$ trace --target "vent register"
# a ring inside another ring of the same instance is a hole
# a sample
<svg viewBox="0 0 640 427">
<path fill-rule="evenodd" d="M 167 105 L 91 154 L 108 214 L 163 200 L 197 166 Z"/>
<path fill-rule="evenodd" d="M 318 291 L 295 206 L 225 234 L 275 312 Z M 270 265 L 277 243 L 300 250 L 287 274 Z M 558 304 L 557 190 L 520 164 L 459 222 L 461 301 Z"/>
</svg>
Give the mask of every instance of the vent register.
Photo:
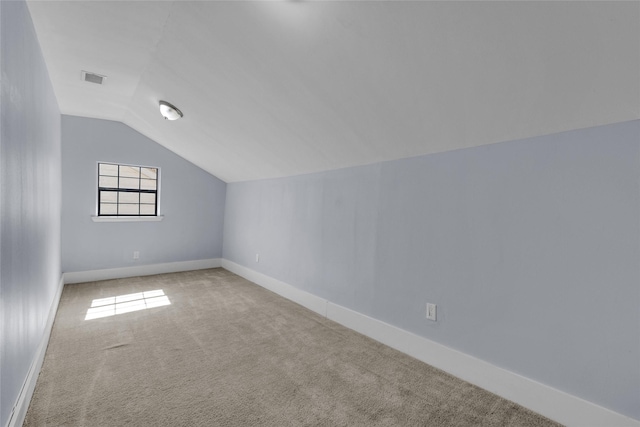
<svg viewBox="0 0 640 427">
<path fill-rule="evenodd" d="M 106 76 L 86 71 L 82 71 L 82 80 L 88 82 L 101 85 L 103 84 L 107 77 Z"/>
</svg>

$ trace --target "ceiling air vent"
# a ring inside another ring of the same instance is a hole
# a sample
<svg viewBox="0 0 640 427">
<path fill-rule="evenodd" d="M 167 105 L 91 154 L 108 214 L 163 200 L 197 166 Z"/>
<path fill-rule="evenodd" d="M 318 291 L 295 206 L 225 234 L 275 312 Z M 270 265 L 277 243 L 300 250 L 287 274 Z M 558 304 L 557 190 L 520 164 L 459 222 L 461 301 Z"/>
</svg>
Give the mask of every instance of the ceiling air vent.
<svg viewBox="0 0 640 427">
<path fill-rule="evenodd" d="M 90 72 L 84 71 L 82 71 L 82 79 L 87 82 L 98 84 L 103 85 L 105 78 L 106 80 L 106 76 L 101 75 Z"/>
</svg>

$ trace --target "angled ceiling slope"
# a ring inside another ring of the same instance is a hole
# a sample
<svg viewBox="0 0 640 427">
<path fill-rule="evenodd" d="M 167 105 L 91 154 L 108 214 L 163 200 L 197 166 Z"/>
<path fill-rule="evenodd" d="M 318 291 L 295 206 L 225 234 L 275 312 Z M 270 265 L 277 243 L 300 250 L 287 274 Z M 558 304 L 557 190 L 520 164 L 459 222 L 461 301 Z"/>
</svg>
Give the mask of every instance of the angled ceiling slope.
<svg viewBox="0 0 640 427">
<path fill-rule="evenodd" d="M 28 1 L 62 113 L 121 121 L 227 182 L 293 175 L 444 151 L 640 118 L 640 2 L 365 2 L 69 1 Z M 184 113 L 183 120 L 165 122 L 158 112 L 158 100 L 174 102 Z M 109 77 L 102 86 L 81 81 L 82 69 Z"/>
</svg>

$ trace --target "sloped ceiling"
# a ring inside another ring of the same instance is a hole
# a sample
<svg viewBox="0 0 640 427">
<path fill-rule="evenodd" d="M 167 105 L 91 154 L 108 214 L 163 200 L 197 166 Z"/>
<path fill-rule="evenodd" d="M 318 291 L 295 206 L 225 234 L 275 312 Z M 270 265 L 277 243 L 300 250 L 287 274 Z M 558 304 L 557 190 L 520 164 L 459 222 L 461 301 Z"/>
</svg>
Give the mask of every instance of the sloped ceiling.
<svg viewBox="0 0 640 427">
<path fill-rule="evenodd" d="M 121 121 L 227 182 L 294 175 L 468 147 L 640 118 L 640 2 L 523 2 L 285 1 L 281 2 L 205 1 L 28 1 L 29 6 L 62 113 Z M 180 121 L 166 121 L 159 115 L 158 100 L 173 102 L 185 115 Z M 81 80 L 81 69 L 109 76 L 102 87 Z"/>
</svg>

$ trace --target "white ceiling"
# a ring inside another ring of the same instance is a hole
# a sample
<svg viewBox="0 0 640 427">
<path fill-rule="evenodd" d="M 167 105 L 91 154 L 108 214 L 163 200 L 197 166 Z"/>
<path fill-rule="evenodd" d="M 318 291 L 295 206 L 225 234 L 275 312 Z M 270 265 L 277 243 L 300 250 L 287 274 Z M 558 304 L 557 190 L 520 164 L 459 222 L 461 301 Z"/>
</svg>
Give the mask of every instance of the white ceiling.
<svg viewBox="0 0 640 427">
<path fill-rule="evenodd" d="M 227 182 L 301 174 L 468 147 L 640 118 L 640 2 L 550 2 L 282 1 L 157 1 L 28 1 L 29 6 L 62 113 L 121 121 Z M 185 118 L 171 122 L 159 116 L 158 100 L 168 100 L 182 110 Z M 104 86 L 83 82 L 81 69 L 109 76 Z"/>
</svg>

